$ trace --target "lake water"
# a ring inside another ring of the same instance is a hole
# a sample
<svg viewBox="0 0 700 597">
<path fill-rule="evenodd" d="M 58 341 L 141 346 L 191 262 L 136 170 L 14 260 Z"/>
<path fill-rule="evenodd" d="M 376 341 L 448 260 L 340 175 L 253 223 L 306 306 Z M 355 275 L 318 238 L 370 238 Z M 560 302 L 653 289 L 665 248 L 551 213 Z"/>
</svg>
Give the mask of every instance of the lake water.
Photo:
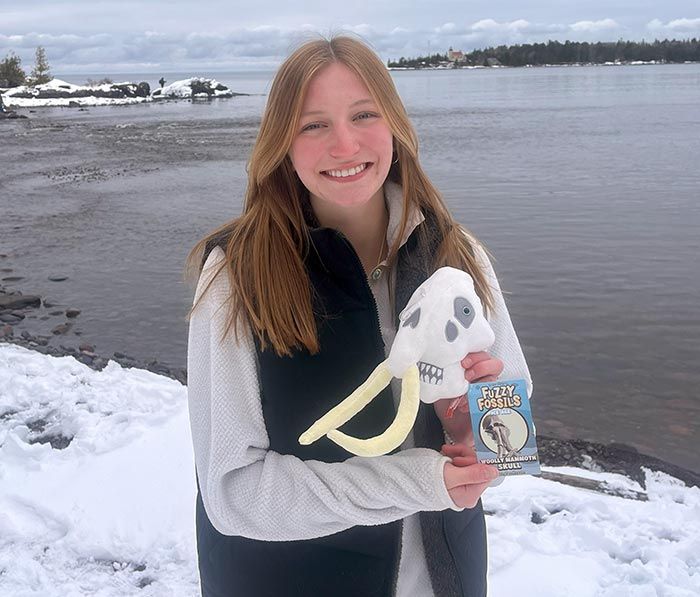
<svg viewBox="0 0 700 597">
<path fill-rule="evenodd" d="M 700 64 L 689 65 L 392 72 L 421 140 L 422 162 L 459 220 L 489 247 L 535 382 L 533 408 L 540 433 L 605 442 L 621 442 L 688 468 L 700 471 L 700 265 Z M 235 90 L 257 95 L 206 104 L 186 102 L 111 108 L 37 110 L 29 121 L 2 123 L 3 161 L 0 179 L 0 253 L 9 255 L 0 265 L 24 279 L 4 286 L 42 294 L 59 304 L 83 309 L 76 328 L 83 336 L 59 339 L 64 343 L 91 340 L 104 355 L 119 350 L 139 359 L 152 357 L 174 366 L 185 366 L 186 314 L 192 291 L 181 282 L 182 261 L 191 245 L 208 230 L 239 213 L 245 185 L 245 168 L 272 73 L 214 73 L 215 77 Z M 25 329 L 39 331 L 48 323 L 27 319 Z M 66 283 L 48 282 L 51 273 L 68 274 Z M 154 83 L 158 77 L 117 76 Z M 87 77 L 61 77 L 80 84 Z M 170 82 L 189 75 L 164 75 Z"/>
</svg>

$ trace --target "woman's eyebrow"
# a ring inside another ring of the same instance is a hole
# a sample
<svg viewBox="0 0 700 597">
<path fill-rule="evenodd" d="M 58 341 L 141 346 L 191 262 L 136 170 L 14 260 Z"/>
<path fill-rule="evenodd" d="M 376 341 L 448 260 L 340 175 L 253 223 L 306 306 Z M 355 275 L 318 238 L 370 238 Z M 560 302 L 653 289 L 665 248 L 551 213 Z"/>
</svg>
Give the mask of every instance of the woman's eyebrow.
<svg viewBox="0 0 700 597">
<path fill-rule="evenodd" d="M 361 105 L 368 104 L 375 104 L 374 100 L 370 98 L 364 98 L 354 101 L 350 106 L 350 108 L 354 108 Z M 315 116 L 324 114 L 324 110 L 312 110 L 314 111 L 309 111 L 301 113 L 301 117 Z"/>
</svg>

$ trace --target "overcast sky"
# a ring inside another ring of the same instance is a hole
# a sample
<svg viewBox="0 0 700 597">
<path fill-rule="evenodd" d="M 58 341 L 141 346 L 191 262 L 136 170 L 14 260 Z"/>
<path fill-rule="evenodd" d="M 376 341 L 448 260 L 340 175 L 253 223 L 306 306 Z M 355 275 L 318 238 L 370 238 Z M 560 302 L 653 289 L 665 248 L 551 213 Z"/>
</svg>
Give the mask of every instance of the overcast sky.
<svg viewBox="0 0 700 597">
<path fill-rule="evenodd" d="M 54 73 L 89 73 L 170 72 L 197 68 L 201 70 L 231 70 L 255 68 L 273 68 L 298 40 L 313 32 L 355 31 L 369 41 L 384 59 L 446 51 L 449 46 L 466 51 L 492 45 L 558 40 L 602 41 L 700 37 L 700 0 L 499 0 L 356 0 L 352 1 L 310 0 L 301 3 L 282 0 L 202 0 L 198 1 L 156 0 L 138 2 L 131 0 L 0 0 L 0 59 L 12 50 L 21 57 L 25 68 L 30 69 L 36 46 L 44 46 Z"/>
</svg>

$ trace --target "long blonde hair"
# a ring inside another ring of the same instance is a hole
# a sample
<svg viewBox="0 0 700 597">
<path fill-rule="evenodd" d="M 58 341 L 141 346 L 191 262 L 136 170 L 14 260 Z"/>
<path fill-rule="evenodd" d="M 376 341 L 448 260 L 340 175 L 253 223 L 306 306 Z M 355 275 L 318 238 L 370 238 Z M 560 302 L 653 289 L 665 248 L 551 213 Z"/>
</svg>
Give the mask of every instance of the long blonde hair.
<svg viewBox="0 0 700 597">
<path fill-rule="evenodd" d="M 410 209 L 417 208 L 434 219 L 442 239 L 433 266 L 451 265 L 469 272 L 474 280 L 477 293 L 488 311 L 493 308 L 493 297 L 485 276 L 476 259 L 474 249 L 475 239 L 456 223 L 448 211 L 440 195 L 419 165 L 417 137 L 389 73 L 377 55 L 360 40 L 345 35 L 305 42 L 285 60 L 275 76 L 257 137 L 248 166 L 248 179 L 243 214 L 204 237 L 192 249 L 187 260 L 187 275 L 194 279 L 201 271 L 206 253 L 215 243 L 225 247 L 226 258 L 220 269 L 226 268 L 230 280 L 229 315 L 225 335 L 233 329 L 237 339 L 240 326 L 248 323 L 263 349 L 270 347 L 279 355 L 290 355 L 294 349 L 306 349 L 313 354 L 319 350 L 316 324 L 312 308 L 312 289 L 303 261 L 310 242 L 304 212 L 309 208 L 308 193 L 293 169 L 288 153 L 296 134 L 302 107 L 309 83 L 320 70 L 331 63 L 340 63 L 352 70 L 366 86 L 393 134 L 396 157 L 387 178 L 401 185 L 403 192 L 403 211 L 396 239 L 403 238 Z M 388 259 L 390 264 L 395 261 L 399 248 L 397 240 L 390 248 Z"/>
</svg>

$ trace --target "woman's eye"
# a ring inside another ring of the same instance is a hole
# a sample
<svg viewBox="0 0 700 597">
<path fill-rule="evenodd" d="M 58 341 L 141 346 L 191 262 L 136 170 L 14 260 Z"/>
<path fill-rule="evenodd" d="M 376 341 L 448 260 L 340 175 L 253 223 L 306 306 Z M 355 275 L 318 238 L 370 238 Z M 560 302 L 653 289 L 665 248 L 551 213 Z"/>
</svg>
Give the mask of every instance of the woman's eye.
<svg viewBox="0 0 700 597">
<path fill-rule="evenodd" d="M 358 114 L 355 119 L 361 120 L 373 118 L 377 116 L 377 115 L 371 112 L 365 112 Z"/>
<path fill-rule="evenodd" d="M 317 129 L 321 127 L 321 123 L 309 123 L 311 124 L 304 125 L 301 130 L 303 132 Z"/>
</svg>

